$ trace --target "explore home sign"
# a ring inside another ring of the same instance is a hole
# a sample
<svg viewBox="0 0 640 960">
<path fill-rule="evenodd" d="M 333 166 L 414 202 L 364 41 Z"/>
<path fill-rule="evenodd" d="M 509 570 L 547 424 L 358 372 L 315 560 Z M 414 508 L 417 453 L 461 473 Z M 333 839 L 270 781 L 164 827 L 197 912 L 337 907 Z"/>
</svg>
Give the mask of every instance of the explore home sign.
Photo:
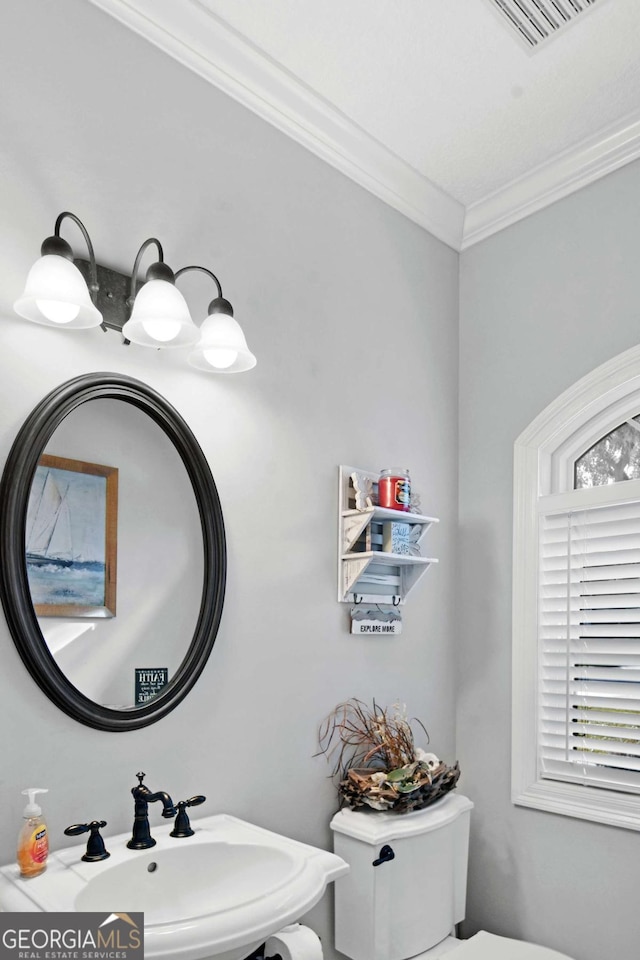
<svg viewBox="0 0 640 960">
<path fill-rule="evenodd" d="M 383 605 L 368 606 L 364 605 L 357 605 L 351 608 L 351 634 L 366 634 L 379 636 L 388 635 L 396 635 L 402 633 L 402 620 L 400 611 L 396 608 Z"/>
</svg>

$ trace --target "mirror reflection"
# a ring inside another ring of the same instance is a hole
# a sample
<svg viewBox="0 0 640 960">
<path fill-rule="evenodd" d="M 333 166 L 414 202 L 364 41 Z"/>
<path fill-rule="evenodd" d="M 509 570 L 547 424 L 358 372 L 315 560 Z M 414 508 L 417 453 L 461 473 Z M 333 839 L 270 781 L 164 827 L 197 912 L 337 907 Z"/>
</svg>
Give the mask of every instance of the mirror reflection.
<svg viewBox="0 0 640 960">
<path fill-rule="evenodd" d="M 27 509 L 25 544 L 27 571 L 31 597 L 36 612 L 41 616 L 114 616 L 116 608 L 117 574 L 117 534 L 118 468 L 46 454 L 39 459 L 32 484 Z"/>
<path fill-rule="evenodd" d="M 101 397 L 81 404 L 58 425 L 44 450 L 31 487 L 25 534 L 29 588 L 42 635 L 57 666 L 76 689 L 95 703 L 118 711 L 150 701 L 171 680 L 187 653 L 197 626 L 204 576 L 204 557 L 201 522 L 193 487 L 173 442 L 152 419 L 129 402 Z"/>
</svg>

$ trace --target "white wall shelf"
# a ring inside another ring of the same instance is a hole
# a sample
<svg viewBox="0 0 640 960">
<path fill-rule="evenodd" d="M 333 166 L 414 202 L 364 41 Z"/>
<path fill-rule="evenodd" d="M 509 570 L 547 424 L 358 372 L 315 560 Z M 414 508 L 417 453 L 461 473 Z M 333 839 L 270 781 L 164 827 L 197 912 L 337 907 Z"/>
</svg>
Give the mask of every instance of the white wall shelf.
<svg viewBox="0 0 640 960">
<path fill-rule="evenodd" d="M 439 562 L 434 558 L 420 554 L 420 545 L 427 531 L 439 519 L 425 515 L 376 506 L 378 474 L 340 465 L 339 472 L 338 590 L 338 601 L 343 602 L 356 602 L 403 604 L 408 594 L 430 566 Z M 407 524 L 415 528 L 412 543 L 415 553 L 393 553 L 383 549 L 384 525 L 391 522 Z M 372 482 L 372 504 L 359 509 L 355 507 L 356 493 L 352 477 L 353 473 Z"/>
</svg>

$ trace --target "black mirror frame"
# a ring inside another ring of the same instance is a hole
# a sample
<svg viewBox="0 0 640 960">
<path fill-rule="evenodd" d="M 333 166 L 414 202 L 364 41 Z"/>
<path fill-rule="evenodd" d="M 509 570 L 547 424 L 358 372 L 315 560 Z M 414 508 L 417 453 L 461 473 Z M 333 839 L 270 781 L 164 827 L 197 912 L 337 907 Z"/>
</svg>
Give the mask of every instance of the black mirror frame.
<svg viewBox="0 0 640 960">
<path fill-rule="evenodd" d="M 11 448 L 0 483 L 0 596 L 10 631 L 22 660 L 39 687 L 64 712 L 76 720 L 96 729 L 114 732 L 138 729 L 157 721 L 174 709 L 192 688 L 207 662 L 217 635 L 223 608 L 226 579 L 226 546 L 223 515 L 215 483 L 205 456 L 190 428 L 174 408 L 158 393 L 146 384 L 126 376 L 112 373 L 95 373 L 77 377 L 62 384 L 47 395 L 26 419 Z M 203 592 L 198 620 L 190 646 L 177 672 L 163 691 L 145 705 L 118 710 L 96 704 L 72 685 L 56 664 L 45 642 L 31 601 L 25 554 L 26 517 L 31 486 L 39 458 L 57 427 L 77 407 L 93 399 L 118 399 L 134 405 L 158 424 L 175 447 L 187 471 L 197 502 L 202 529 L 204 558 Z"/>
</svg>

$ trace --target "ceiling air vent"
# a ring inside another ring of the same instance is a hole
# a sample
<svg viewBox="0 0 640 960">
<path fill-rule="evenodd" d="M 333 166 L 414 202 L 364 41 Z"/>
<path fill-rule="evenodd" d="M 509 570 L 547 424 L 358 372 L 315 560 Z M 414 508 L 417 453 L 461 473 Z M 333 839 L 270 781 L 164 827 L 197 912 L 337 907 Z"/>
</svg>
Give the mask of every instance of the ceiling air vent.
<svg viewBox="0 0 640 960">
<path fill-rule="evenodd" d="M 595 6 L 598 0 L 487 0 L 490 4 L 517 35 L 524 46 L 530 50 L 536 49 L 560 31 L 575 22 L 579 16 Z"/>
</svg>

